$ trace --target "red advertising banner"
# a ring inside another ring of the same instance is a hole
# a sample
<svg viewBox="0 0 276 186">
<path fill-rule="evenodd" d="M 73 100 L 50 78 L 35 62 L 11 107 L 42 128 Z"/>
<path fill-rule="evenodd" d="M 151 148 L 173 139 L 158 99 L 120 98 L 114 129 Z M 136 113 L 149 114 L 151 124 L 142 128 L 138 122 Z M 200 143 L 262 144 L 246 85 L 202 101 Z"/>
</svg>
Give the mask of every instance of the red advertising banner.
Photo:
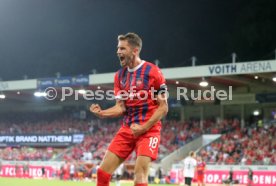
<svg viewBox="0 0 276 186">
<path fill-rule="evenodd" d="M 2 165 L 0 172 L 0 176 L 5 177 L 24 177 L 28 178 L 37 177 L 48 177 L 46 178 L 52 177 L 54 170 L 51 166 L 35 166 L 30 165 L 27 170 L 26 169 L 24 173 L 23 166 L 7 165 Z M 44 167 L 44 176 L 42 168 Z"/>
<path fill-rule="evenodd" d="M 276 184 L 276 171 L 265 171 L 255 170 L 257 171 L 253 171 L 253 183 L 254 185 L 263 186 L 275 186 Z M 229 171 L 215 170 L 206 170 L 204 179 L 205 183 L 210 184 L 221 184 L 224 180 L 228 179 L 229 173 Z M 235 171 L 234 169 L 233 174 L 233 180 L 237 180 L 240 184 L 247 184 L 249 180 L 248 179 L 248 171 L 241 171 L 239 170 Z M 176 169 L 172 169 L 170 174 L 172 183 L 179 183 L 183 182 L 183 177 L 182 170 Z M 196 180 L 196 175 L 194 180 L 195 182 Z"/>
</svg>

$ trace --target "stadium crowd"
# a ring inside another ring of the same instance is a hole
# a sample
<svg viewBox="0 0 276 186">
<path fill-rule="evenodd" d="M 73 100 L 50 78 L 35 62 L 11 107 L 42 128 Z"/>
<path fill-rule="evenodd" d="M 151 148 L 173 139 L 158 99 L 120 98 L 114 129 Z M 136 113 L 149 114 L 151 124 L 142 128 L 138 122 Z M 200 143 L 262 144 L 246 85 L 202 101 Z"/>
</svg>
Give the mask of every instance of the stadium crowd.
<svg viewBox="0 0 276 186">
<path fill-rule="evenodd" d="M 105 123 L 101 123 L 99 121 L 95 122 L 90 122 L 92 123 L 90 130 L 91 134 L 86 135 L 85 139 L 82 143 L 75 146 L 68 152 L 64 156 L 65 160 L 73 159 L 77 160 L 82 158 L 85 160 L 100 160 L 102 159 L 107 148 L 109 144 L 105 142 L 110 141 L 115 134 L 119 127 L 117 122 Z M 163 123 L 161 138 L 161 142 L 159 150 L 159 159 L 161 159 L 181 146 L 182 146 L 189 141 L 201 135 L 201 131 L 198 127 L 198 122 L 184 122 L 168 121 Z M 135 155 L 131 154 L 127 160 L 131 161 L 135 159 Z"/>
<path fill-rule="evenodd" d="M 0 148 L 0 159 L 5 160 L 27 161 L 35 161 L 39 160 L 44 161 L 54 158 L 55 156 L 63 151 L 63 149 L 49 147 L 45 148 L 40 148 L 21 146 L 23 147 L 8 147 Z"/>
<path fill-rule="evenodd" d="M 81 119 L 74 117 L 70 114 L 65 112 L 45 112 L 41 113 L 16 114 L 12 113 L 0 116 L 0 135 L 31 134 L 45 134 L 84 133 L 85 137 L 81 143 L 71 146 L 66 146 L 57 148 L 49 147 L 30 147 L 13 145 L 0 148 L 0 158 L 4 160 L 48 160 L 52 159 L 63 160 L 81 160 L 88 161 L 93 160 L 98 161 L 102 159 L 110 141 L 120 126 L 118 121 L 87 119 Z M 233 164 L 237 163 L 250 165 L 251 164 L 261 164 L 276 163 L 276 150 L 275 127 L 247 128 L 241 129 L 239 120 L 226 119 L 221 121 L 209 119 L 201 122 L 194 119 L 186 121 L 167 120 L 163 122 L 162 126 L 161 141 L 159 149 L 159 160 L 202 134 L 223 134 L 221 138 L 200 151 L 201 156 L 203 156 L 206 162 L 213 164 Z M 135 154 L 131 154 L 128 160 L 131 161 L 135 159 Z"/>
<path fill-rule="evenodd" d="M 90 120 L 83 120 L 74 118 L 67 113 L 46 112 L 44 113 L 33 113 L 17 114 L 11 113 L 0 116 L 0 135 L 7 135 L 30 134 L 55 134 L 78 133 L 84 133 L 85 137 L 82 143 L 70 147 L 50 148 L 54 150 L 51 151 L 47 148 L 32 146 L 34 147 L 21 147 L 15 144 L 11 146 L 0 148 L 1 154 L 1 158 L 5 160 L 45 160 L 54 159 L 57 157 L 61 157 L 65 160 L 101 160 L 103 157 L 107 147 L 112 138 L 121 125 L 116 121 Z M 181 122 L 177 121 L 165 121 L 163 125 L 160 148 L 160 159 L 171 152 L 198 136 L 202 133 L 198 121 Z M 129 158 L 130 161 L 135 158 L 134 153 Z M 57 154 L 62 152 L 62 156 Z"/>
<path fill-rule="evenodd" d="M 276 164 L 276 126 L 270 125 L 266 125 L 263 127 L 247 128 L 241 129 L 237 129 L 233 131 L 223 135 L 217 140 L 209 145 L 205 148 L 200 151 L 200 155 L 204 157 L 205 161 L 211 164 L 241 164 L 246 165 L 259 164 L 257 165 L 264 164 L 266 165 L 271 164 Z"/>
<path fill-rule="evenodd" d="M 43 112 L 41 113 L 8 113 L 0 115 L 0 134 L 34 134 L 32 133 L 39 134 L 48 134 L 73 133 L 84 132 L 89 130 L 89 126 L 86 121 L 81 120 L 73 118 L 71 114 L 62 112 Z"/>
</svg>

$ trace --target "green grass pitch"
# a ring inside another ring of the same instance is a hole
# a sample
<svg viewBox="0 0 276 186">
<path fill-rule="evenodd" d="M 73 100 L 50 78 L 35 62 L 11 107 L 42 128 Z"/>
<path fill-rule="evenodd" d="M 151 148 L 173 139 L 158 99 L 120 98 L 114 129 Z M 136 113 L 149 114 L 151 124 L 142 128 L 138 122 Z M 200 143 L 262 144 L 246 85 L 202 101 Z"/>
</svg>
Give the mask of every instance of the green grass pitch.
<svg viewBox="0 0 276 186">
<path fill-rule="evenodd" d="M 76 181 L 66 181 L 56 180 L 38 179 L 27 179 L 9 178 L 0 178 L 0 186 L 96 186 L 95 182 Z M 121 186 L 133 186 L 133 182 L 129 182 L 131 183 L 121 183 Z M 171 186 L 173 185 L 163 184 L 161 185 L 164 186 Z M 157 186 L 157 184 L 150 184 L 150 186 Z M 115 186 L 114 182 L 109 185 L 111 186 Z"/>
</svg>

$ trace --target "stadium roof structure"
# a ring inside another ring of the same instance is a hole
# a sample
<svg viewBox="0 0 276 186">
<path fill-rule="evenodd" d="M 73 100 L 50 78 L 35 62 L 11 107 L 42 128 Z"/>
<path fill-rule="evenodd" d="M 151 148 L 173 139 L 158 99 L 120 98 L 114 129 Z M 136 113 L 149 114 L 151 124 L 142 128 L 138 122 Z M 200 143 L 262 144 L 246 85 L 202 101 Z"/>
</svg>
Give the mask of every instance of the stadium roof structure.
<svg viewBox="0 0 276 186">
<path fill-rule="evenodd" d="M 276 77 L 276 60 L 268 60 L 264 61 L 258 61 L 242 62 L 196 66 L 185 67 L 167 68 L 161 69 L 167 81 L 168 88 L 170 93 L 170 96 L 176 98 L 177 87 L 184 87 L 190 90 L 204 90 L 209 88 L 212 86 L 217 90 L 228 90 L 231 85 L 234 94 L 242 94 L 246 95 L 253 94 L 276 94 L 276 82 L 272 79 Z M 0 82 L 0 93 L 6 94 L 5 100 L 0 100 L 0 102 L 28 102 L 34 99 L 34 91 L 41 90 L 42 92 L 44 87 L 40 88 L 38 83 L 44 79 L 32 79 L 30 80 L 6 81 Z M 100 89 L 105 90 L 113 90 L 113 81 L 115 72 L 111 73 L 93 74 L 87 76 L 89 82 L 85 85 L 69 85 L 76 90 L 81 89 L 92 90 L 96 90 Z M 207 87 L 203 87 L 199 85 L 203 78 L 205 80 L 209 83 Z M 61 92 L 61 87 L 56 87 L 57 91 Z M 51 78 L 55 80 L 59 78 Z"/>
</svg>

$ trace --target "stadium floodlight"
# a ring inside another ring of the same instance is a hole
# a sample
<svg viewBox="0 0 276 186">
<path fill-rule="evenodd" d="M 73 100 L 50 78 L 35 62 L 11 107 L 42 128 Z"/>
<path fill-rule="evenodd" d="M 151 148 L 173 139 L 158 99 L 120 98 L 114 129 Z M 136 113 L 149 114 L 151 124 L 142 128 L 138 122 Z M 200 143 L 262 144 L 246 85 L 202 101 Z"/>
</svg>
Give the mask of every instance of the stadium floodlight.
<svg viewBox="0 0 276 186">
<path fill-rule="evenodd" d="M 36 91 L 35 93 L 34 91 L 34 96 L 37 97 L 46 97 L 47 95 L 47 93 L 45 92 Z"/>
<path fill-rule="evenodd" d="M 0 95 L 0 99 L 5 99 L 6 97 L 2 92 Z"/>
<path fill-rule="evenodd" d="M 82 94 L 86 94 L 86 90 L 85 89 L 81 89 L 77 91 L 79 92 L 77 93 Z"/>
<path fill-rule="evenodd" d="M 201 83 L 200 81 L 199 85 L 202 87 L 207 87 L 209 84 L 205 79 L 203 76 Z"/>
<path fill-rule="evenodd" d="M 259 110 L 255 110 L 253 113 L 254 116 L 259 116 L 260 115 L 260 111 Z"/>
<path fill-rule="evenodd" d="M 276 81 L 276 77 L 275 75 L 272 79 L 275 83 Z"/>
</svg>

